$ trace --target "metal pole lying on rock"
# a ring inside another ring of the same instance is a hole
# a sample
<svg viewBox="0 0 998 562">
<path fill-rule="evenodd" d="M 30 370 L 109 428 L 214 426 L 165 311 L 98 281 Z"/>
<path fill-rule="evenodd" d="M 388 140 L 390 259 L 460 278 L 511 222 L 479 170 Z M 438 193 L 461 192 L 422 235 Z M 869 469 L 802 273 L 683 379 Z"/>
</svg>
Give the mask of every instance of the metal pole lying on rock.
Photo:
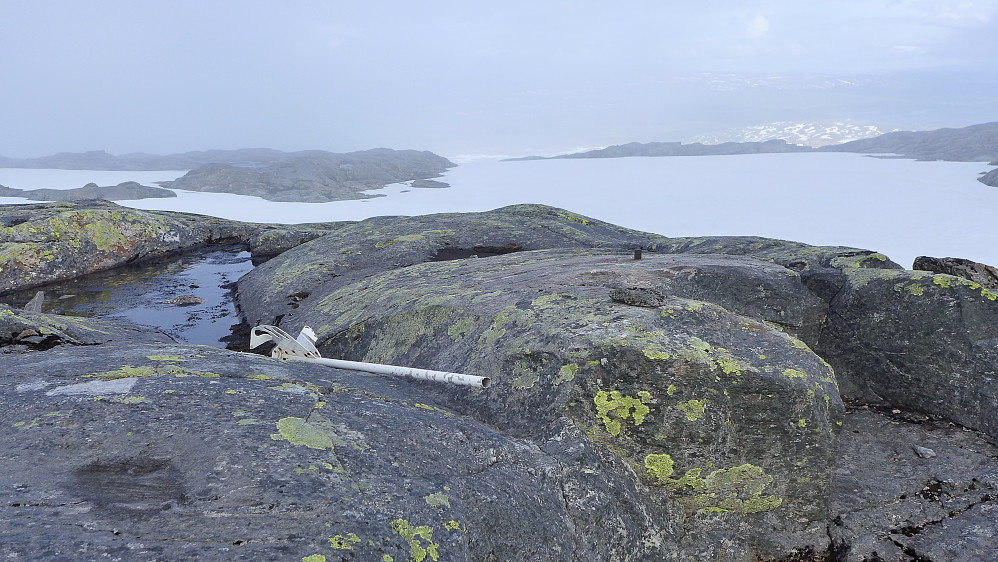
<svg viewBox="0 0 998 562">
<path fill-rule="evenodd" d="M 405 367 L 372 363 L 323 358 L 315 347 L 316 336 L 309 326 L 304 326 L 298 337 L 294 338 L 282 329 L 275 326 L 263 325 L 252 328 L 250 338 L 250 349 L 255 348 L 269 341 L 274 341 L 276 345 L 270 356 L 286 360 L 294 360 L 320 364 L 338 368 L 380 374 L 399 376 L 409 376 L 419 379 L 485 388 L 490 387 L 491 379 L 487 377 L 426 369 Z"/>
</svg>

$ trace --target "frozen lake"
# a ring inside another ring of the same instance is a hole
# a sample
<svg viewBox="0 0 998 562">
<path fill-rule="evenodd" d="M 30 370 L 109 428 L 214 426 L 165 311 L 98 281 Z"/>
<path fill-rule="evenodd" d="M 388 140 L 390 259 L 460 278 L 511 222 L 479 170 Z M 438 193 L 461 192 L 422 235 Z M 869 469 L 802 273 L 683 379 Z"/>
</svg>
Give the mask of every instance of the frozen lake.
<svg viewBox="0 0 998 562">
<path fill-rule="evenodd" d="M 917 255 L 961 257 L 998 266 L 998 188 L 989 188 L 975 179 L 990 168 L 984 163 L 922 162 L 900 159 L 877 159 L 854 154 L 803 154 L 556 160 L 509 162 L 470 162 L 449 171 L 443 179 L 453 187 L 445 189 L 416 189 L 398 184 L 376 191 L 387 197 L 319 204 L 270 202 L 255 197 L 178 191 L 178 198 L 119 202 L 135 208 L 194 212 L 245 221 L 290 223 L 353 220 L 380 215 L 411 215 L 441 212 L 482 211 L 517 203 L 544 203 L 621 225 L 674 237 L 709 235 L 755 235 L 823 245 L 844 245 L 880 251 L 907 268 Z M 184 172 L 104 172 L 0 169 L 0 184 L 17 188 L 73 188 L 91 181 L 110 186 L 131 179 L 150 186 L 155 181 L 174 179 Z M 0 203 L 24 203 L 23 199 L 0 198 Z"/>
</svg>

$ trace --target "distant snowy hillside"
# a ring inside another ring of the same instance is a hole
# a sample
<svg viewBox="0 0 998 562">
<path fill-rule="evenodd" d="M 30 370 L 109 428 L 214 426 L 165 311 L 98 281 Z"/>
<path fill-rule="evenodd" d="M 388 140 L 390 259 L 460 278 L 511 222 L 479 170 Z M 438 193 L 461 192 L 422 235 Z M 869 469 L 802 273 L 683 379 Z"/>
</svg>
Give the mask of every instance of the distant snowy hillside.
<svg viewBox="0 0 998 562">
<path fill-rule="evenodd" d="M 878 136 L 887 132 L 874 125 L 846 123 L 810 123 L 776 122 L 768 124 L 730 130 L 719 133 L 700 136 L 689 140 L 693 142 L 699 142 L 705 144 L 718 144 L 726 142 L 761 142 L 777 139 L 784 139 L 787 143 L 813 147 L 825 146 Z"/>
</svg>

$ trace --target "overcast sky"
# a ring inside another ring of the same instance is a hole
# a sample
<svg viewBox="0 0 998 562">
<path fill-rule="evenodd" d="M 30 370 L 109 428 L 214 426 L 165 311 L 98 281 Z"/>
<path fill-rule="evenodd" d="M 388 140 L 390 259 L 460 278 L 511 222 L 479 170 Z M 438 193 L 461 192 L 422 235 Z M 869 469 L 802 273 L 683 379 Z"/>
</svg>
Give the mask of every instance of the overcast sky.
<svg viewBox="0 0 998 562">
<path fill-rule="evenodd" d="M 708 0 L 688 3 L 664 0 L 488 2 L 414 0 L 316 1 L 43 1 L 0 0 L 0 156 L 28 157 L 82 150 L 167 153 L 216 148 L 269 147 L 285 150 L 318 149 L 346 151 L 380 146 L 431 150 L 444 155 L 549 153 L 633 141 L 670 141 L 775 121 L 850 121 L 911 129 L 959 126 L 998 120 L 998 0 Z"/>
</svg>

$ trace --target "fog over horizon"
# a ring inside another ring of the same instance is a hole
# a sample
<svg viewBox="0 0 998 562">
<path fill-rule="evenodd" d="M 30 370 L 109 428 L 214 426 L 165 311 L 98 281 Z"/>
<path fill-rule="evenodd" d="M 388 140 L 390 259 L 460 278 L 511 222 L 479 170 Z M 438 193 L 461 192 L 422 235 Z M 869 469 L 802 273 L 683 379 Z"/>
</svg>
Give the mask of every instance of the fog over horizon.
<svg viewBox="0 0 998 562">
<path fill-rule="evenodd" d="M 0 155 L 21 158 L 97 150 L 166 154 L 196 150 L 265 147 L 288 151 L 318 149 L 341 152 L 378 147 L 427 150 L 456 159 L 485 155 L 549 154 L 629 142 L 690 140 L 714 133 L 773 122 L 843 122 L 877 125 L 882 130 L 957 127 L 998 120 L 998 3 L 984 0 L 720 1 L 692 4 L 641 1 L 613 4 L 583 0 L 482 5 L 452 1 L 336 3 L 314 1 L 141 3 L 101 0 L 84 3 L 24 3 L 6 0 L 0 21 L 2 134 Z"/>
</svg>

